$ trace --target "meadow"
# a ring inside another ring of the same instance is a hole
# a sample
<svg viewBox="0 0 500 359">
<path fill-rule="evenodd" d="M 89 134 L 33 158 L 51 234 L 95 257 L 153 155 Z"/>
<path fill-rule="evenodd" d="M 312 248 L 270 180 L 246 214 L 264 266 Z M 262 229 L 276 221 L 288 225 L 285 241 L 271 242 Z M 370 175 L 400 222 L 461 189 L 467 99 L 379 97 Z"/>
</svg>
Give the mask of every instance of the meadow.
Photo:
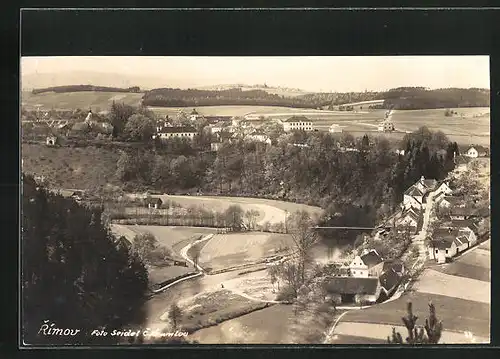
<svg viewBox="0 0 500 359">
<path fill-rule="evenodd" d="M 256 232 L 250 233 L 226 234 L 219 234 L 215 236 L 205 245 L 201 251 L 200 260 L 201 267 L 209 267 L 213 270 L 217 270 L 241 265 L 254 263 L 267 257 L 284 251 L 292 247 L 293 243 L 290 236 L 285 234 L 276 234 Z"/>
</svg>

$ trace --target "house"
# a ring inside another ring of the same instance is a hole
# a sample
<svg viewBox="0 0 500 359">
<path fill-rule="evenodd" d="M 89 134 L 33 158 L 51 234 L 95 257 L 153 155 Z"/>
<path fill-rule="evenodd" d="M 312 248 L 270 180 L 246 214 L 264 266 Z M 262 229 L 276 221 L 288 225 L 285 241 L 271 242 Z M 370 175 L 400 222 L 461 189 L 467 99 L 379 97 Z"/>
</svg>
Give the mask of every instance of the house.
<svg viewBox="0 0 500 359">
<path fill-rule="evenodd" d="M 471 246 L 475 245 L 477 241 L 477 235 L 479 231 L 479 225 L 475 222 L 470 220 L 466 220 L 460 221 L 461 220 L 450 221 L 450 227 L 457 228 L 458 228 L 459 232 L 459 235 L 464 235 L 467 239 Z"/>
<path fill-rule="evenodd" d="M 449 216 L 451 220 L 463 220 L 468 219 L 473 217 L 477 217 L 477 212 L 475 209 L 466 207 L 451 207 L 449 211 Z"/>
<path fill-rule="evenodd" d="M 361 261 L 367 266 L 368 270 L 368 276 L 379 277 L 383 270 L 383 260 L 377 252 L 376 250 L 371 250 L 360 257 Z"/>
<path fill-rule="evenodd" d="M 195 121 L 198 120 L 198 119 L 203 117 L 203 116 L 199 114 L 196 110 L 197 109 L 193 109 L 191 113 L 190 114 L 190 119 L 191 121 Z"/>
<path fill-rule="evenodd" d="M 385 295 L 386 298 L 391 296 L 397 288 L 401 280 L 401 276 L 397 274 L 395 270 L 391 268 L 383 273 L 379 278 L 381 289 Z"/>
<path fill-rule="evenodd" d="M 145 201 L 146 208 L 147 207 L 151 209 L 157 209 L 161 208 L 162 203 L 163 203 L 161 199 L 159 198 L 146 198 Z"/>
<path fill-rule="evenodd" d="M 338 304 L 345 303 L 356 303 L 360 304 L 365 303 L 376 303 L 380 295 L 381 289 L 379 278 L 373 277 L 364 278 L 356 277 L 333 277 L 326 283 L 325 288 L 329 298 Z"/>
<path fill-rule="evenodd" d="M 440 196 L 438 200 L 436 202 L 437 207 L 440 208 L 461 207 L 465 207 L 466 205 L 466 201 L 465 197 L 461 196 Z"/>
<path fill-rule="evenodd" d="M 313 124 L 311 120 L 304 116 L 293 116 L 282 122 L 285 130 L 283 131 L 288 132 L 296 130 L 313 131 Z"/>
<path fill-rule="evenodd" d="M 454 160 L 455 164 L 455 170 L 459 172 L 462 172 L 467 170 L 467 167 L 470 160 L 470 158 L 466 156 L 456 156 Z"/>
<path fill-rule="evenodd" d="M 163 128 L 162 131 L 157 133 L 157 135 L 153 135 L 153 139 L 158 138 L 164 140 L 175 138 L 187 139 L 191 140 L 197 135 L 197 131 L 194 127 L 190 126 L 178 126 L 176 127 L 171 127 Z"/>
<path fill-rule="evenodd" d="M 398 276 L 402 277 L 405 273 L 405 269 L 404 264 L 401 260 L 396 259 L 394 260 L 388 260 L 384 261 L 382 270 L 383 272 L 384 273 L 390 270 L 393 270 Z"/>
<path fill-rule="evenodd" d="M 329 129 L 329 132 L 332 133 L 342 133 L 343 131 L 341 127 L 337 124 L 332 124 Z"/>
<path fill-rule="evenodd" d="M 449 186 L 449 182 L 447 181 L 442 181 L 444 182 L 440 182 L 437 187 L 434 191 L 436 196 L 438 196 L 442 194 L 448 196 L 452 195 L 453 192 Z"/>
<path fill-rule="evenodd" d="M 480 146 L 470 146 L 464 155 L 470 158 L 485 157 L 489 155 L 489 151 L 486 147 Z"/>
<path fill-rule="evenodd" d="M 71 195 L 70 197 L 74 199 L 76 201 L 80 201 L 82 200 L 84 196 L 83 191 L 74 191 Z"/>
<path fill-rule="evenodd" d="M 411 208 L 409 208 L 404 211 L 399 218 L 395 219 L 395 225 L 398 226 L 407 226 L 411 228 L 416 230 L 418 226 L 420 219 L 420 213 Z"/>
<path fill-rule="evenodd" d="M 58 140 L 59 139 L 55 136 L 47 136 L 46 139 L 46 145 L 49 146 L 55 146 L 57 144 Z"/>
<path fill-rule="evenodd" d="M 430 245 L 428 247 L 429 257 L 434 260 L 438 263 L 444 263 L 448 261 L 455 255 L 459 253 L 459 249 L 457 247 L 456 237 L 452 235 L 447 235 L 446 237 L 442 237 L 437 240 L 432 240 Z"/>
<path fill-rule="evenodd" d="M 403 149 L 397 149 L 395 150 L 396 154 L 397 154 L 401 156 L 404 156 L 405 154 L 405 150 Z"/>
<path fill-rule="evenodd" d="M 395 126 L 394 126 L 393 122 L 386 120 L 384 121 L 378 125 L 378 131 L 383 132 L 390 132 L 395 130 Z"/>
<path fill-rule="evenodd" d="M 356 256 L 353 261 L 349 264 L 349 272 L 353 277 L 357 277 L 366 278 L 369 276 L 369 270 L 368 266 L 364 263 L 360 256 Z"/>
<path fill-rule="evenodd" d="M 412 207 L 420 210 L 422 207 L 424 192 L 414 185 L 410 187 L 404 192 L 403 199 L 402 207 L 406 209 Z"/>
<path fill-rule="evenodd" d="M 271 141 L 269 137 L 262 131 L 259 131 L 257 130 L 252 133 L 246 136 L 245 139 L 245 140 L 249 141 L 266 143 L 267 144 L 271 144 Z"/>
</svg>

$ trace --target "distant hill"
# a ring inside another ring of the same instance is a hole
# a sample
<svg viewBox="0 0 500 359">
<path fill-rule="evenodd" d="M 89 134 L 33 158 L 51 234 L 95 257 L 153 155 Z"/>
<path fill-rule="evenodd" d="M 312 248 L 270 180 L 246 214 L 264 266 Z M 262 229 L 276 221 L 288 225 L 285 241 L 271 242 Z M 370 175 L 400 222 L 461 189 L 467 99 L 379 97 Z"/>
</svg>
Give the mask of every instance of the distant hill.
<svg viewBox="0 0 500 359">
<path fill-rule="evenodd" d="M 280 96 L 289 97 L 294 97 L 308 94 L 311 92 L 306 91 L 296 88 L 291 88 L 275 86 L 270 86 L 262 84 L 260 85 L 231 84 L 230 84 L 223 85 L 217 85 L 209 86 L 195 87 L 194 89 L 202 90 L 215 91 L 221 91 L 233 89 L 241 89 L 242 91 L 259 90 L 264 91 L 270 94 L 275 94 Z"/>
</svg>

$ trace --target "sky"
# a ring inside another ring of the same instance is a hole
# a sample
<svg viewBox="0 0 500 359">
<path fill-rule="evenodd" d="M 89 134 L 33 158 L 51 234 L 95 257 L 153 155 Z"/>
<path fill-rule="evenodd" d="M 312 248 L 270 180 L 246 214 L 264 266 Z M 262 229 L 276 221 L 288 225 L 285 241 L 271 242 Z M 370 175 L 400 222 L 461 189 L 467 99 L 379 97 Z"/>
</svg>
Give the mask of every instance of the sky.
<svg viewBox="0 0 500 359">
<path fill-rule="evenodd" d="M 380 91 L 402 86 L 421 86 L 431 88 L 460 87 L 472 87 L 489 88 L 489 56 L 353 56 L 348 57 L 22 57 L 21 62 L 21 76 L 31 79 L 50 75 L 55 86 L 61 85 L 65 77 L 74 81 L 78 80 L 77 73 L 105 73 L 122 76 L 132 81 L 144 82 L 132 85 L 147 87 L 178 87 L 182 88 L 232 84 L 243 84 L 252 85 L 265 83 L 269 86 L 297 88 L 307 91 L 336 92 L 361 91 L 368 90 Z M 84 74 L 81 84 L 92 84 L 85 81 Z"/>
</svg>

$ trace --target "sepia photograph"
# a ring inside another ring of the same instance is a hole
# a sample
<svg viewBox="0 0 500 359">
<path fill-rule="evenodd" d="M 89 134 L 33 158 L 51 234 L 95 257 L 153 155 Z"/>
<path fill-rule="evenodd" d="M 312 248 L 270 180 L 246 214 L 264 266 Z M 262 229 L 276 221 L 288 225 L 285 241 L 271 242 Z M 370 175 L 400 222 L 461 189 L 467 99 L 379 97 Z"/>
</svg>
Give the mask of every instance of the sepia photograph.
<svg viewBox="0 0 500 359">
<path fill-rule="evenodd" d="M 449 344 L 489 344 L 491 300 L 490 215 L 490 56 L 212 56 L 102 56 L 20 57 L 21 239 L 20 333 L 22 346 L 92 346 L 248 344 L 368 345 Z"/>
</svg>

